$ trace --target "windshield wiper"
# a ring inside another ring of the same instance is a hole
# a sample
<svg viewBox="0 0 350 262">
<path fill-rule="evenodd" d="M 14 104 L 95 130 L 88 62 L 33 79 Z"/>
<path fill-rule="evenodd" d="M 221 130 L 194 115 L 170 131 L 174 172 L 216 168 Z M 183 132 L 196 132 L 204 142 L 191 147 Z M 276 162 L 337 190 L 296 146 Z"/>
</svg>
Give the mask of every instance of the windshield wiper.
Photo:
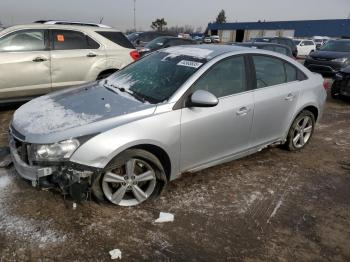
<svg viewBox="0 0 350 262">
<path fill-rule="evenodd" d="M 114 91 L 113 90 L 112 88 L 111 90 L 111 87 L 116 89 L 120 91 L 121 92 L 126 93 L 130 95 L 140 101 L 144 103 L 146 102 L 145 96 L 144 98 L 141 94 L 135 92 L 131 92 L 126 89 L 125 88 L 116 86 L 112 84 L 107 84 L 107 81 L 105 81 L 103 85 L 110 90 Z"/>
</svg>

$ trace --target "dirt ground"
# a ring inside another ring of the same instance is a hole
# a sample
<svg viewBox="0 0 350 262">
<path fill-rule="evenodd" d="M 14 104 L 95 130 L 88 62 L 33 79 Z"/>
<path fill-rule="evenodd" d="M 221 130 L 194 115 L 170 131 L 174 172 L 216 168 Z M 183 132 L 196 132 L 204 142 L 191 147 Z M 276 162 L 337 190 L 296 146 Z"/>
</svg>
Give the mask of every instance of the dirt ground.
<svg viewBox="0 0 350 262">
<path fill-rule="evenodd" d="M 13 167 L 0 169 L 0 261 L 110 261 L 109 251 L 117 248 L 122 251 L 122 260 L 127 261 L 350 261 L 350 172 L 345 164 L 350 162 L 350 103 L 328 99 L 322 122 L 318 126 L 310 143 L 303 151 L 292 153 L 276 147 L 267 149 L 249 157 L 192 174 L 187 174 L 170 184 L 160 197 L 134 208 L 125 208 L 89 201 L 81 204 L 73 211 L 71 199 L 64 200 L 58 193 L 37 190 L 16 175 Z M 12 110 L 1 110 L 0 115 L 0 146 L 7 143 L 7 126 L 12 114 Z M 175 221 L 171 223 L 155 224 L 160 211 L 174 213 Z"/>
</svg>

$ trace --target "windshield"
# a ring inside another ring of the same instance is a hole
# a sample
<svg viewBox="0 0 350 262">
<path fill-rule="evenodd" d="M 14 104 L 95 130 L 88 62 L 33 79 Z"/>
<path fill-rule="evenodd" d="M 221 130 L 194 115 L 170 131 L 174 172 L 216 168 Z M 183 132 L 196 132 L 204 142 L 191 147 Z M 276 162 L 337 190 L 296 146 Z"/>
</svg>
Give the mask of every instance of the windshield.
<svg viewBox="0 0 350 262">
<path fill-rule="evenodd" d="M 145 44 L 145 48 L 147 48 L 151 50 L 157 50 L 161 48 L 164 44 L 164 42 L 169 38 L 163 37 L 159 37 L 155 39 L 150 42 L 146 45 Z"/>
<path fill-rule="evenodd" d="M 345 52 L 350 52 L 350 41 L 329 41 L 323 45 L 320 49 L 320 50 L 324 51 L 328 51 Z"/>
<path fill-rule="evenodd" d="M 107 78 L 106 82 L 106 86 L 119 89 L 142 98 L 150 103 L 159 103 L 168 100 L 180 86 L 204 64 L 208 60 L 189 56 L 171 54 L 164 52 L 157 52 L 129 65 L 125 68 Z"/>
</svg>

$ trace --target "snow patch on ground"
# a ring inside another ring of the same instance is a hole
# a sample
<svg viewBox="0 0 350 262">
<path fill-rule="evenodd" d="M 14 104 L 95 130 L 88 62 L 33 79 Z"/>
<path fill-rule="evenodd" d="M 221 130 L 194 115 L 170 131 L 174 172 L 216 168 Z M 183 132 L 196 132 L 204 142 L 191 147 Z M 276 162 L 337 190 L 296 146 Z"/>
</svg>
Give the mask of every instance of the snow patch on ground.
<svg viewBox="0 0 350 262">
<path fill-rule="evenodd" d="M 56 102 L 48 96 L 42 96 L 27 103 L 20 107 L 14 114 L 14 125 L 20 129 L 32 134 L 47 134 L 60 131 L 79 126 L 91 123 L 102 117 L 99 115 L 92 115 L 74 112 L 73 110 L 67 109 L 62 105 Z"/>
<path fill-rule="evenodd" d="M 55 231 L 49 228 L 50 224 L 50 221 L 42 221 L 31 219 L 24 218 L 10 213 L 8 206 L 11 205 L 11 195 L 14 176 L 6 170 L 0 170 L 0 231 L 8 235 L 17 237 L 18 239 L 31 241 L 36 243 L 40 246 L 45 246 L 48 244 L 60 243 L 66 241 L 67 237 L 66 235 Z"/>
</svg>

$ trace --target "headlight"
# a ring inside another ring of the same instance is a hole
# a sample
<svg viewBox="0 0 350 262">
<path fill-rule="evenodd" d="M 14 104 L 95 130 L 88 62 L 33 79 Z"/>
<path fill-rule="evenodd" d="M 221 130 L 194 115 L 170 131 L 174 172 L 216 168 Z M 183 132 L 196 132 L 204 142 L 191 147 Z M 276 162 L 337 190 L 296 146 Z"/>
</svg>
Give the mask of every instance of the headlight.
<svg viewBox="0 0 350 262">
<path fill-rule="evenodd" d="M 33 145 L 33 152 L 35 160 L 48 161 L 56 161 L 61 160 L 68 159 L 79 146 L 80 144 L 78 140 L 74 139 L 70 139 L 68 140 L 62 141 L 57 143 L 44 145 Z"/>
<path fill-rule="evenodd" d="M 339 58 L 331 60 L 334 62 L 337 62 L 344 63 L 348 61 L 348 58 L 346 57 L 342 57 L 344 58 Z"/>
</svg>

